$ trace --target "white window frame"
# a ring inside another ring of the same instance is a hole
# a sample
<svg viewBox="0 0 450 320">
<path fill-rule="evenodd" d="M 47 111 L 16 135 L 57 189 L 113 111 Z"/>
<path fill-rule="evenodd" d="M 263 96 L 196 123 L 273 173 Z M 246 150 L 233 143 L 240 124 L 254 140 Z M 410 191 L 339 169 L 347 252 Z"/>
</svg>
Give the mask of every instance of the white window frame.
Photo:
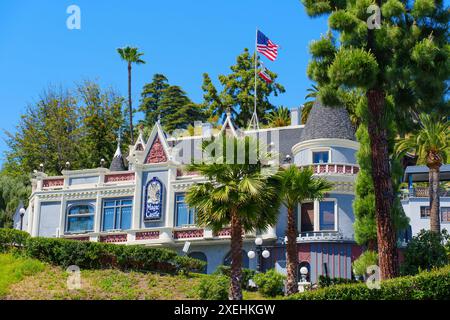
<svg viewBox="0 0 450 320">
<path fill-rule="evenodd" d="M 91 233 L 95 231 L 95 227 L 96 209 L 95 205 L 93 205 L 89 203 L 74 203 L 67 206 L 66 211 L 65 227 L 64 229 L 65 234 L 78 234 Z M 76 231 L 76 232 L 68 230 L 68 227 L 69 213 L 72 208 L 78 206 L 86 206 L 91 207 L 94 209 L 94 213 L 71 215 L 70 216 L 78 217 L 82 217 L 93 216 L 94 221 L 93 230 Z"/>
<path fill-rule="evenodd" d="M 299 233 L 306 232 L 301 230 L 301 205 L 308 203 L 314 203 L 314 228 L 313 232 L 338 232 L 339 228 L 339 219 L 338 202 L 336 198 L 324 198 L 321 200 L 307 200 L 298 205 L 297 216 L 298 216 L 297 223 L 297 230 L 299 230 Z M 320 230 L 320 202 L 334 202 L 334 213 L 335 215 L 334 230 Z"/>
<path fill-rule="evenodd" d="M 328 161 L 327 163 L 323 163 L 324 164 L 332 163 L 332 149 L 327 147 L 324 147 L 320 148 L 316 148 L 310 149 L 309 156 L 309 160 L 311 164 L 316 164 L 314 161 L 313 154 L 316 152 L 328 152 Z M 317 163 L 318 165 L 322 163 L 320 163 Z"/>
</svg>

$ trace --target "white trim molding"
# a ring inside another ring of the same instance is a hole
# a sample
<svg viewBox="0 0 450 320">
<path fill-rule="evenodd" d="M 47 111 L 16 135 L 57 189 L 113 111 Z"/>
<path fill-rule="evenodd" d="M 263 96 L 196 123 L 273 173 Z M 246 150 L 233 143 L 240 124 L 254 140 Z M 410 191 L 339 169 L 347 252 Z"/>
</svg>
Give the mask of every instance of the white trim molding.
<svg viewBox="0 0 450 320">
<path fill-rule="evenodd" d="M 316 148 L 335 147 L 343 147 L 358 150 L 360 146 L 359 142 L 351 140 L 344 139 L 323 138 L 319 139 L 316 139 L 300 142 L 293 146 L 291 150 L 294 156 L 303 150 L 308 149 Z"/>
</svg>

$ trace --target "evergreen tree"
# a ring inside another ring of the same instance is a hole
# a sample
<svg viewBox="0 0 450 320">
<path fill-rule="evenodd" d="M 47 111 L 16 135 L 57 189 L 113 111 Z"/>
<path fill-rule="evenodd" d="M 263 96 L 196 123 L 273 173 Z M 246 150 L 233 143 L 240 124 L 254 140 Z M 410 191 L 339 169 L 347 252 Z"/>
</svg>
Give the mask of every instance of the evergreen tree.
<svg viewBox="0 0 450 320">
<path fill-rule="evenodd" d="M 164 92 L 159 105 L 157 112 L 161 117 L 161 124 L 167 132 L 171 132 L 176 129 L 186 129 L 190 123 L 191 125 L 196 121 L 204 121 L 207 117 L 201 106 L 197 105 L 191 101 L 184 91 L 178 86 L 169 86 Z"/>
<path fill-rule="evenodd" d="M 145 122 L 145 126 L 153 126 L 158 118 L 158 110 L 165 91 L 169 88 L 168 79 L 164 75 L 160 74 L 154 74 L 152 82 L 145 85 L 141 94 L 141 104 L 138 110 L 144 112 Z"/>
<path fill-rule="evenodd" d="M 255 65 L 254 58 L 249 52 L 247 48 L 244 52 L 237 57 L 236 64 L 230 67 L 232 72 L 227 75 L 220 75 L 219 80 L 222 86 L 222 92 L 218 93 L 208 74 L 204 74 L 204 82 L 202 87 L 205 92 L 204 98 L 205 104 L 209 109 L 213 116 L 220 116 L 224 115 L 229 107 L 236 124 L 241 127 L 247 127 L 252 116 L 254 108 Z M 276 82 L 277 74 L 267 70 L 267 72 L 274 81 L 269 84 L 257 75 L 257 110 L 258 118 L 264 123 L 266 123 L 265 114 L 276 108 L 269 101 L 269 96 L 273 95 L 277 95 L 285 92 L 284 87 Z M 260 65 L 258 58 L 258 68 Z"/>
<path fill-rule="evenodd" d="M 336 0 L 302 0 L 308 14 L 312 17 L 329 14 L 329 25 L 333 32 L 312 43 L 310 48 L 313 58 L 308 68 L 308 75 L 318 83 L 320 89 L 319 96 L 324 104 L 335 105 L 342 103 L 342 93 L 351 88 L 360 88 L 367 98 L 367 111 L 362 119 L 367 127 L 370 143 L 371 170 L 374 187 L 376 224 L 380 266 L 382 279 L 395 277 L 398 273 L 398 262 L 395 230 L 393 226 L 394 190 L 391 177 L 389 146 L 389 124 L 393 118 L 400 133 L 411 125 L 411 110 L 441 110 L 448 105 L 445 101 L 446 81 L 449 76 L 450 65 L 448 61 L 449 50 L 448 41 L 448 29 L 449 11 L 443 6 L 443 1 L 421 0 L 412 1 L 389 0 L 385 1 L 379 0 L 346 1 Z M 368 8 L 374 4 L 381 8 L 380 24 L 374 24 L 374 7 Z M 337 34 L 341 35 L 338 44 L 333 37 Z"/>
<path fill-rule="evenodd" d="M 117 138 L 121 127 L 126 127 L 124 116 L 123 107 L 124 99 L 111 89 L 102 91 L 98 84 L 91 82 L 86 82 L 78 87 L 79 103 L 80 105 L 79 110 L 81 122 L 81 126 L 80 130 L 82 133 L 79 143 L 80 147 L 80 167 L 85 168 L 94 168 L 98 167 L 101 159 L 105 159 L 108 164 L 111 161 L 117 146 Z"/>
</svg>

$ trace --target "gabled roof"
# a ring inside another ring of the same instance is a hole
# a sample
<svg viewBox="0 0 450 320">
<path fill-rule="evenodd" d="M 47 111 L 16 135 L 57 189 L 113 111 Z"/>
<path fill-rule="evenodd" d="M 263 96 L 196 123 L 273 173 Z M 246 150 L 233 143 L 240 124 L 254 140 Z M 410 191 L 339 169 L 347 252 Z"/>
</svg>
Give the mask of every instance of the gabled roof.
<svg viewBox="0 0 450 320">
<path fill-rule="evenodd" d="M 231 119 L 231 113 L 229 112 L 227 112 L 225 121 L 224 122 L 222 126 L 222 128 L 219 134 L 223 134 L 224 130 L 226 132 L 225 130 L 230 129 L 231 132 L 233 136 L 237 136 L 237 131 L 234 126 Z"/>
<path fill-rule="evenodd" d="M 331 107 L 323 106 L 317 99 L 312 108 L 300 139 L 301 142 L 316 139 L 328 138 L 335 139 L 343 139 L 356 141 L 355 130 L 351 123 L 349 115 L 346 109 L 342 107 Z"/>
<path fill-rule="evenodd" d="M 143 131 L 141 130 L 139 130 L 139 135 L 134 146 L 134 150 L 137 151 L 144 151 L 146 145 L 144 139 L 143 135 Z"/>
<path fill-rule="evenodd" d="M 144 163 L 159 163 L 166 162 L 171 159 L 170 154 L 170 149 L 165 136 L 164 132 L 161 127 L 159 122 L 156 122 L 155 126 L 154 126 L 147 142 L 146 147 L 144 152 L 145 156 L 144 159 Z"/>
</svg>

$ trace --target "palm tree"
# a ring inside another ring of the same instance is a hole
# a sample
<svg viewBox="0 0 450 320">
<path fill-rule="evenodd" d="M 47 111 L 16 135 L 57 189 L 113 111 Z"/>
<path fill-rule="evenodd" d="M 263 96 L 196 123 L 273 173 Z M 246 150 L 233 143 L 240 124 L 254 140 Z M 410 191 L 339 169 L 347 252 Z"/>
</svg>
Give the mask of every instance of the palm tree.
<svg viewBox="0 0 450 320">
<path fill-rule="evenodd" d="M 122 59 L 127 62 L 128 66 L 128 102 L 129 106 L 130 128 L 131 142 L 133 145 L 134 141 L 133 123 L 132 118 L 132 109 L 131 86 L 131 78 L 132 64 L 145 64 L 145 61 L 141 59 L 143 53 L 138 52 L 138 48 L 128 46 L 123 48 L 118 48 L 117 51 Z"/>
<path fill-rule="evenodd" d="M 287 168 L 279 172 L 278 177 L 281 186 L 279 195 L 281 199 L 282 204 L 287 208 L 288 220 L 286 233 L 287 237 L 286 252 L 287 250 L 287 295 L 292 294 L 298 291 L 297 273 L 298 263 L 297 238 L 298 233 L 295 216 L 295 210 L 300 204 L 306 200 L 322 199 L 326 191 L 331 190 L 332 184 L 323 178 L 314 178 L 312 169 L 308 168 L 300 169 L 293 164 Z"/>
<path fill-rule="evenodd" d="M 252 149 L 253 144 L 249 137 L 241 138 L 233 138 L 222 136 L 208 144 L 208 148 L 212 146 L 214 150 L 223 150 L 223 154 L 226 154 L 226 145 L 234 144 L 234 159 L 237 159 L 239 146 L 245 146 L 245 161 L 241 164 L 229 160 L 233 157 L 214 155 L 204 163 L 189 165 L 188 170 L 197 172 L 207 178 L 207 182 L 194 184 L 189 189 L 186 196 L 188 206 L 197 210 L 197 225 L 212 228 L 213 232 L 219 232 L 223 227 L 231 226 L 231 276 L 230 299 L 235 300 L 242 300 L 241 284 L 242 280 L 242 252 L 243 232 L 249 232 L 255 230 L 263 230 L 277 222 L 279 202 L 277 194 L 277 180 L 264 173 L 263 159 L 257 150 Z M 248 151 L 255 151 L 258 155 L 258 160 L 256 164 L 251 164 L 249 160 Z"/>
<path fill-rule="evenodd" d="M 316 99 L 317 99 L 319 92 L 319 88 L 315 85 L 311 85 L 311 87 L 307 89 L 308 94 L 305 96 L 305 100 L 311 99 L 313 99 L 305 102 L 301 111 L 301 124 L 305 124 L 307 120 Z"/>
<path fill-rule="evenodd" d="M 290 122 L 290 113 L 288 109 L 288 108 L 281 106 L 275 110 L 271 111 L 270 113 L 266 115 L 266 118 L 268 122 L 268 126 L 273 128 L 274 127 L 280 127 L 289 126 Z"/>
<path fill-rule="evenodd" d="M 440 167 L 446 162 L 448 153 L 450 149 L 450 123 L 445 117 L 440 119 L 436 116 L 432 116 L 428 114 L 419 114 L 419 128 L 407 137 L 397 142 L 396 147 L 396 152 L 399 156 L 403 155 L 407 152 L 414 152 L 418 157 L 418 163 L 425 163 L 429 169 L 429 186 L 430 208 L 430 230 L 440 234 L 440 219 L 439 215 L 440 203 L 439 195 Z"/>
</svg>

